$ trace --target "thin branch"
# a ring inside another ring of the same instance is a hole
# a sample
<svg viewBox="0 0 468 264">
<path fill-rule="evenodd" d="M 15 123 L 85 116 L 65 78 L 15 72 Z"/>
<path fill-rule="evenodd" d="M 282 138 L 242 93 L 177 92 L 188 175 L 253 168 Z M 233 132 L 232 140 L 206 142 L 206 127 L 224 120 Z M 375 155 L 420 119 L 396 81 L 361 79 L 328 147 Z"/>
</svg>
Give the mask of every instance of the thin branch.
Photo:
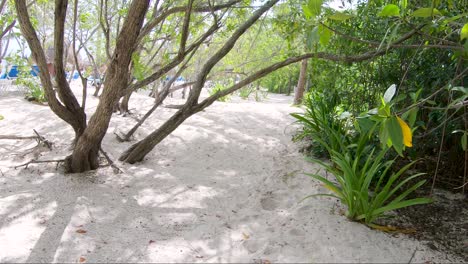
<svg viewBox="0 0 468 264">
<path fill-rule="evenodd" d="M 243 34 L 264 14 L 280 0 L 270 0 L 252 14 L 247 21 L 246 21 L 241 25 L 233 33 L 231 36 L 217 52 L 213 54 L 203 66 L 200 72 L 197 77 L 196 82 L 190 92 L 187 102 L 188 105 L 193 105 L 197 104 L 200 94 L 206 80 L 206 77 L 216 64 L 230 52 L 236 43 Z"/>
<path fill-rule="evenodd" d="M 65 162 L 65 159 L 55 160 L 35 160 L 33 159 L 23 164 L 15 166 L 12 168 L 16 169 L 23 166 L 27 169 L 30 164 L 34 164 L 49 163 L 54 163 L 54 162 L 58 163 Z"/>
<path fill-rule="evenodd" d="M 107 165 L 112 167 L 115 174 L 122 173 L 123 173 L 123 169 L 122 171 L 119 167 L 118 168 L 109 156 L 102 148 L 101 146 L 100 151 L 106 159 L 108 163 L 109 164 Z"/>
<path fill-rule="evenodd" d="M 186 10 L 186 6 L 179 6 L 167 10 L 156 17 L 155 17 L 147 23 L 145 25 L 142 29 L 138 41 L 142 41 L 140 40 L 146 35 L 150 33 L 152 29 L 156 27 L 158 24 L 169 16 L 173 14 L 183 12 Z M 212 6 L 199 6 L 193 7 L 193 12 L 211 12 L 212 10 L 216 11 L 231 7 L 237 3 L 241 3 L 241 0 L 234 0 L 228 2 L 211 7 Z"/>
<path fill-rule="evenodd" d="M 38 143 L 43 142 L 43 144 L 47 146 L 50 149 L 48 150 L 52 150 L 52 143 L 39 134 L 34 128 L 33 130 L 36 135 L 38 139 Z"/>
<path fill-rule="evenodd" d="M 173 60 L 143 80 L 137 82 L 130 85 L 125 89 L 123 91 L 123 95 L 130 93 L 151 83 L 158 79 L 181 63 L 184 59 L 184 57 L 176 56 Z M 191 52 L 196 49 L 210 36 L 219 28 L 219 24 L 215 23 L 202 35 L 202 36 L 188 47 L 185 52 L 185 56 Z"/>
<path fill-rule="evenodd" d="M 338 35 L 347 39 L 357 42 L 366 44 L 374 47 L 378 47 L 381 46 L 381 43 L 376 41 L 366 40 L 351 36 L 341 32 L 322 23 L 320 24 L 333 32 Z M 454 45 L 434 44 L 426 44 L 422 47 L 427 48 L 450 49 L 463 51 L 464 47 L 460 45 Z M 404 48 L 419 49 L 421 45 L 415 44 L 398 44 L 394 43 L 396 44 L 390 44 L 389 47 L 400 48 Z M 418 26 L 415 32 L 416 33 L 421 33 L 420 29 L 426 25 L 424 24 L 419 26 Z"/>
<path fill-rule="evenodd" d="M 193 0 L 189 0 L 185 13 L 184 19 L 180 44 L 178 55 L 180 56 L 184 56 L 185 53 L 186 43 L 189 33 L 190 18 L 191 16 L 193 4 Z"/>
<path fill-rule="evenodd" d="M 0 135 L 0 140 L 24 140 L 37 139 L 40 137 L 36 136 L 24 136 L 8 135 Z"/>
</svg>

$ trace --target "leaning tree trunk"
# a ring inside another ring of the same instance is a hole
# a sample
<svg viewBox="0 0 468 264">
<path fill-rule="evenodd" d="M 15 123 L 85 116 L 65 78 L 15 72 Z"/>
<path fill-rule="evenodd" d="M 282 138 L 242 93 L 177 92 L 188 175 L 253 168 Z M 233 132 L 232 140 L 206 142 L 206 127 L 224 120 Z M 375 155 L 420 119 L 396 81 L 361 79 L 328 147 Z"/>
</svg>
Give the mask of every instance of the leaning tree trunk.
<svg viewBox="0 0 468 264">
<path fill-rule="evenodd" d="M 297 87 L 295 92 L 294 103 L 294 104 L 298 105 L 302 103 L 303 96 L 304 94 L 306 81 L 307 75 L 307 59 L 304 59 L 301 64 L 301 66 L 299 78 Z"/>
<path fill-rule="evenodd" d="M 131 164 L 142 161 L 147 154 L 153 150 L 153 148 L 169 135 L 181 124 L 189 117 L 195 113 L 192 111 L 187 111 L 186 108 L 181 109 L 169 119 L 160 127 L 144 139 L 138 142 L 133 145 L 122 154 L 119 158 L 120 161 L 124 161 Z"/>
</svg>

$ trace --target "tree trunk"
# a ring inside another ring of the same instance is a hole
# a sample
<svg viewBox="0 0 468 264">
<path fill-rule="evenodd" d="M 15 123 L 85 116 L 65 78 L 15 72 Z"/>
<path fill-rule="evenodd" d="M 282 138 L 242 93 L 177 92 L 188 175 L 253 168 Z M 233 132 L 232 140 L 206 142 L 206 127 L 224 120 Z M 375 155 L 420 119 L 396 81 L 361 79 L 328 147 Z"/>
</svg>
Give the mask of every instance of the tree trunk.
<svg viewBox="0 0 468 264">
<path fill-rule="evenodd" d="M 304 95 L 305 87 L 307 76 L 307 59 L 303 59 L 305 60 L 302 60 L 299 78 L 297 86 L 295 93 L 294 102 L 295 105 L 298 105 L 302 103 L 303 95 Z"/>
<path fill-rule="evenodd" d="M 133 92 L 130 93 L 126 95 L 122 98 L 122 102 L 120 104 L 119 111 L 120 109 L 120 114 L 124 115 L 128 113 L 129 113 L 129 101 L 131 96 Z"/>
<path fill-rule="evenodd" d="M 99 92 L 101 88 L 102 84 L 100 81 L 96 86 L 95 84 L 96 89 L 93 95 L 94 97 L 98 97 Z"/>
<path fill-rule="evenodd" d="M 122 154 L 119 158 L 119 160 L 132 164 L 137 162 L 141 162 L 148 153 L 152 151 L 154 147 L 170 134 L 181 124 L 189 117 L 194 113 L 192 112 L 188 112 L 184 107 L 175 114 L 160 127 L 144 139 L 138 142 L 133 145 Z"/>
<path fill-rule="evenodd" d="M 104 82 L 105 88 L 101 96 L 95 113 L 91 118 L 88 125 L 83 134 L 79 137 L 71 156 L 67 158 L 66 165 L 70 172 L 81 172 L 98 169 L 98 156 L 102 140 L 106 134 L 113 111 L 114 106 L 122 96 L 122 91 L 126 88 L 128 81 L 128 70 L 131 60 L 131 56 L 136 47 L 136 41 L 142 26 L 145 15 L 149 5 L 149 1 L 133 1 L 129 8 L 128 15 L 123 25 L 116 42 L 116 47 L 107 71 L 107 77 Z"/>
</svg>

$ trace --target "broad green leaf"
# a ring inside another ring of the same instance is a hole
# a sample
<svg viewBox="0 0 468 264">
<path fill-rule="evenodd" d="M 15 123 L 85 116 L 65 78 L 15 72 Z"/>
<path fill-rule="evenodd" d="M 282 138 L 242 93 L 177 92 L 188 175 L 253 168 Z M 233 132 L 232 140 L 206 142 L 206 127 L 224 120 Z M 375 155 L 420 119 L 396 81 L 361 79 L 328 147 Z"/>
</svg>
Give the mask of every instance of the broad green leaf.
<svg viewBox="0 0 468 264">
<path fill-rule="evenodd" d="M 403 10 L 405 10 L 407 7 L 407 0 L 400 0 L 400 5 Z"/>
<path fill-rule="evenodd" d="M 462 40 L 466 38 L 468 38 L 468 23 L 467 23 L 462 27 L 460 35 L 460 39 Z"/>
<path fill-rule="evenodd" d="M 392 84 L 386 91 L 384 94 L 384 99 L 385 103 L 389 103 L 394 96 L 396 92 L 396 85 L 394 84 Z"/>
<path fill-rule="evenodd" d="M 319 25 L 318 27 L 318 31 L 320 43 L 324 46 L 327 46 L 330 41 L 330 40 L 332 36 L 333 32 L 326 27 L 322 25 Z"/>
<path fill-rule="evenodd" d="M 302 5 L 304 16 L 308 19 L 310 19 L 312 17 L 312 13 L 308 6 L 309 5 L 304 5 L 306 4 Z"/>
<path fill-rule="evenodd" d="M 441 15 L 440 11 L 435 8 L 422 8 L 415 10 L 411 16 L 418 17 L 424 18 L 433 16 L 437 15 Z"/>
<path fill-rule="evenodd" d="M 306 33 L 306 45 L 309 50 L 311 50 L 314 44 L 318 43 L 320 41 L 320 37 L 318 31 L 318 27 L 314 27 L 312 30 Z"/>
<path fill-rule="evenodd" d="M 415 107 L 411 109 L 408 112 L 408 117 L 407 119 L 410 126 L 413 127 L 416 121 L 417 116 L 419 109 L 418 107 Z"/>
<path fill-rule="evenodd" d="M 355 16 L 348 14 L 340 12 L 337 12 L 327 17 L 330 19 L 340 21 L 344 21 L 349 19 Z"/>
<path fill-rule="evenodd" d="M 401 128 L 403 135 L 403 141 L 404 145 L 408 147 L 412 147 L 412 133 L 410 128 L 406 122 L 400 118 L 401 117 L 396 116 L 397 119 Z"/>
<path fill-rule="evenodd" d="M 378 15 L 378 16 L 385 17 L 396 16 L 400 16 L 400 11 L 399 7 L 393 4 L 390 4 L 386 5 Z"/>
<path fill-rule="evenodd" d="M 389 140 L 389 133 L 387 127 L 387 120 L 383 121 L 380 127 L 379 134 L 379 139 L 382 145 L 384 146 L 388 144 Z"/>
<path fill-rule="evenodd" d="M 390 141 L 391 139 L 392 145 L 399 155 L 402 156 L 402 151 L 404 146 L 403 139 L 403 133 L 400 125 L 396 117 L 392 116 L 386 121 L 387 125 Z"/>
<path fill-rule="evenodd" d="M 309 0 L 308 3 L 308 7 L 312 15 L 312 17 L 314 17 L 320 14 L 323 2 L 323 0 Z"/>
</svg>

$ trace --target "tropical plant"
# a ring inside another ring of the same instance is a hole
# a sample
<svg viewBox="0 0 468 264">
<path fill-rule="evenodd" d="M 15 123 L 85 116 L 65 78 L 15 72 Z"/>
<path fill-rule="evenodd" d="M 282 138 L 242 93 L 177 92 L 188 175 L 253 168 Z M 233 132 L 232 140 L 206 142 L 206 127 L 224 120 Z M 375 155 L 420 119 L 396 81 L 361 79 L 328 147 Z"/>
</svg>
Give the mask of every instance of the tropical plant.
<svg viewBox="0 0 468 264">
<path fill-rule="evenodd" d="M 346 128 L 346 119 L 340 117 L 338 110 L 338 99 L 335 95 L 327 96 L 321 93 L 312 92 L 307 94 L 304 101 L 305 111 L 304 113 L 294 113 L 290 114 L 297 120 L 295 121 L 299 123 L 303 126 L 302 130 L 295 136 L 294 140 L 300 140 L 306 138 L 310 138 L 312 141 L 312 149 L 314 154 L 321 157 L 331 157 L 332 150 L 339 151 L 344 148 L 349 144 L 351 139 L 350 135 L 351 131 Z M 336 135 L 333 137 L 329 135 Z"/>
<path fill-rule="evenodd" d="M 318 174 L 306 174 L 309 176 L 321 181 L 327 189 L 331 190 L 334 194 L 317 194 L 311 195 L 305 198 L 320 196 L 330 196 L 339 199 L 343 204 L 347 206 L 347 217 L 353 220 L 365 222 L 367 224 L 372 224 L 375 220 L 386 212 L 405 207 L 421 204 L 429 203 L 431 200 L 427 198 L 419 198 L 405 199 L 412 193 L 424 184 L 425 180 L 420 181 L 408 188 L 405 187 L 415 179 L 425 173 L 419 173 L 401 179 L 404 174 L 415 162 L 412 162 L 403 167 L 395 173 L 390 174 L 389 170 L 394 162 L 394 160 L 384 161 L 389 148 L 385 147 L 380 150 L 376 150 L 377 148 L 368 145 L 369 139 L 375 127 L 367 133 L 361 134 L 358 143 L 349 145 L 339 151 L 331 149 L 331 165 L 316 159 L 312 160 L 319 164 L 335 177 L 336 182 L 329 180 Z M 375 188 L 372 189 L 371 183 L 377 182 Z M 329 136 L 336 137 L 336 132 Z"/>
</svg>

